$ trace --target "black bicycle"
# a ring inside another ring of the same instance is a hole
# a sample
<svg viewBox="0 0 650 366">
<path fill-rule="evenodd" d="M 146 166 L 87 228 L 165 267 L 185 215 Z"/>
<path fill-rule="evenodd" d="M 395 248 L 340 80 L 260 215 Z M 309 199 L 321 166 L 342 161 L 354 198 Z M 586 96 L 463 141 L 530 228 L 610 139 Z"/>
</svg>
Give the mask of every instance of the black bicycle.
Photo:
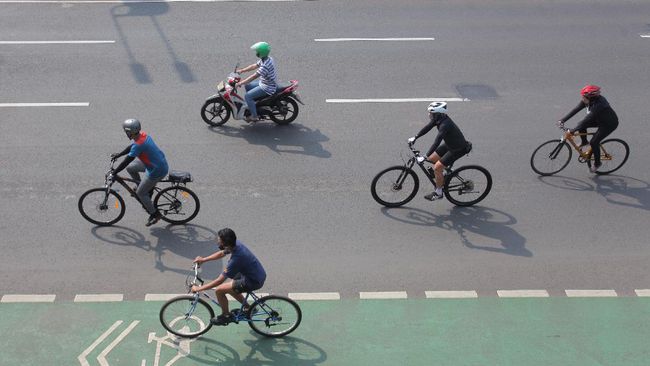
<svg viewBox="0 0 650 366">
<path fill-rule="evenodd" d="M 419 179 L 416 172 L 412 169 L 416 162 L 432 185 L 436 188 L 434 172 L 431 166 L 425 168 L 425 161 L 419 162 L 417 158 L 421 156 L 419 150 L 414 149 L 413 144 L 408 144 L 413 156 L 402 165 L 390 167 L 377 174 L 371 184 L 371 192 L 374 199 L 380 204 L 387 207 L 399 207 L 411 201 L 417 193 L 419 188 Z M 492 178 L 488 170 L 481 166 L 475 165 L 467 165 L 454 170 L 450 166 L 446 168 L 443 188 L 444 196 L 452 203 L 458 206 L 471 206 L 483 200 L 491 190 Z"/>
<path fill-rule="evenodd" d="M 110 226 L 121 220 L 126 210 L 125 203 L 117 189 L 113 189 L 114 183 L 118 183 L 133 197 L 142 204 L 136 193 L 137 183 L 133 179 L 111 175 L 115 162 L 111 160 L 110 168 L 106 174 L 104 187 L 91 189 L 82 194 L 78 202 L 78 207 L 82 216 L 91 223 L 101 226 Z M 200 208 L 200 203 L 196 194 L 185 185 L 193 180 L 189 172 L 171 171 L 166 179 L 162 179 L 159 183 L 169 183 L 168 187 L 162 188 L 156 186 L 151 193 L 156 196 L 153 201 L 154 206 L 162 215 L 164 221 L 174 224 L 184 224 L 196 217 Z"/>
</svg>

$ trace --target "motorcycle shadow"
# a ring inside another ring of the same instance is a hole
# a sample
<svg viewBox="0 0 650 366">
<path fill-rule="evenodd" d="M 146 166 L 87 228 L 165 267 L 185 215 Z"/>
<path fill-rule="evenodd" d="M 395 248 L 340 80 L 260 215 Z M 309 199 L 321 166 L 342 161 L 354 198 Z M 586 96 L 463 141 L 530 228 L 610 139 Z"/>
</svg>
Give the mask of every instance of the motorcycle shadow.
<svg viewBox="0 0 650 366">
<path fill-rule="evenodd" d="M 263 145 L 267 147 L 278 154 L 295 154 L 308 155 L 323 158 L 331 158 L 331 153 L 324 148 L 321 143 L 330 139 L 318 129 L 311 129 L 303 125 L 295 123 L 284 126 L 261 122 L 254 124 L 246 124 L 238 127 L 228 126 L 211 127 L 209 130 L 215 133 L 229 137 L 242 138 L 252 145 Z"/>
</svg>

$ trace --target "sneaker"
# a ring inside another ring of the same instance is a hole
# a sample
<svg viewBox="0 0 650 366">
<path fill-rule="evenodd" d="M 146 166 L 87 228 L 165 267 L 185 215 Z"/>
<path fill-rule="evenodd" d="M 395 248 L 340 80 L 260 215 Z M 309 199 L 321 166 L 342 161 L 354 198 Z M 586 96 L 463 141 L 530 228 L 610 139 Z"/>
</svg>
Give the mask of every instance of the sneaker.
<svg viewBox="0 0 650 366">
<path fill-rule="evenodd" d="M 229 314 L 222 314 L 210 320 L 211 324 L 219 326 L 227 326 L 232 320 L 232 316 Z"/>
<path fill-rule="evenodd" d="M 439 194 L 435 191 L 433 191 L 433 192 L 429 194 L 424 196 L 424 198 L 430 201 L 438 200 L 443 198 L 445 194 L 441 193 Z"/>
<path fill-rule="evenodd" d="M 158 211 L 156 211 L 156 213 L 150 215 L 150 216 L 146 224 L 147 228 L 148 227 L 158 222 L 162 216 L 162 214 Z"/>
<path fill-rule="evenodd" d="M 599 165 L 594 164 L 590 166 L 590 172 L 593 173 L 597 173 L 602 164 L 600 165 Z"/>
</svg>

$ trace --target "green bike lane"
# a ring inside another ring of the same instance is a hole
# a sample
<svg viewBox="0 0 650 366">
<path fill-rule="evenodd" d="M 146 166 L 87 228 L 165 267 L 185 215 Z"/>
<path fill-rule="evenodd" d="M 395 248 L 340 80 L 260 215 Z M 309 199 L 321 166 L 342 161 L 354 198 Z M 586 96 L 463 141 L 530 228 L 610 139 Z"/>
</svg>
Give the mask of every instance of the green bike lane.
<svg viewBox="0 0 650 366">
<path fill-rule="evenodd" d="M 70 303 L 0 303 L 0 365 L 138 365 L 142 366 L 185 365 L 515 365 L 650 365 L 650 298 L 625 297 L 613 298 L 511 298 L 302 301 L 303 320 L 299 328 L 289 336 L 279 339 L 268 339 L 257 335 L 245 324 L 214 327 L 204 336 L 195 340 L 179 340 L 167 334 L 158 321 L 158 312 L 163 302 Z"/>
</svg>

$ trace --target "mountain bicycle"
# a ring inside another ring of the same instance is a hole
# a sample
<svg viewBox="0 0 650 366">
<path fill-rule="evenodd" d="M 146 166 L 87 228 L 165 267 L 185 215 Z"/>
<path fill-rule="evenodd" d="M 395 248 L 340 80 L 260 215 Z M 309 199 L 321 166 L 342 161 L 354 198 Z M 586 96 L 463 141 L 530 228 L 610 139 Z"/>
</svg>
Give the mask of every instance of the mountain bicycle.
<svg viewBox="0 0 650 366">
<path fill-rule="evenodd" d="M 264 336 L 274 338 L 285 336 L 297 329 L 301 322 L 302 313 L 300 308 L 296 302 L 286 297 L 275 295 L 259 296 L 251 291 L 245 297 L 245 302 L 237 309 L 231 310 L 232 320 L 235 324 L 246 321 L 253 331 Z M 188 289 L 188 295 L 182 295 L 171 299 L 162 306 L 159 315 L 160 322 L 167 331 L 179 337 L 190 338 L 197 337 L 207 332 L 213 325 L 210 321 L 215 315 L 213 309 L 207 301 L 201 298 L 201 295 L 219 308 L 221 307 L 217 300 L 205 292 L 189 293 L 193 285 L 201 285 L 205 282 L 198 275 L 199 266 L 195 263 L 193 267 L 193 274 L 189 274 L 186 280 L 186 285 Z M 248 305 L 249 298 L 253 303 Z"/>
<path fill-rule="evenodd" d="M 421 156 L 419 150 L 414 149 L 413 144 L 409 143 L 409 148 L 413 156 L 402 165 L 390 167 L 382 171 L 375 176 L 371 184 L 371 192 L 373 197 L 378 203 L 387 207 L 399 207 L 411 201 L 417 193 L 419 188 L 419 179 L 413 168 L 416 162 L 435 189 L 436 187 L 434 172 L 431 166 L 425 167 L 424 162 L 418 162 L 417 158 Z M 452 203 L 458 206 L 471 206 L 483 200 L 491 190 L 492 178 L 488 170 L 478 165 L 467 165 L 454 170 L 450 166 L 445 169 L 443 192 L 445 197 Z"/>
<path fill-rule="evenodd" d="M 560 125 L 559 127 L 563 132 L 561 139 L 555 139 L 545 142 L 535 149 L 531 157 L 530 162 L 532 169 L 538 174 L 542 176 L 549 176 L 557 173 L 563 170 L 569 163 L 572 156 L 571 146 L 577 153 L 579 163 L 586 163 L 590 168 L 594 160 L 591 147 L 587 146 L 583 151 L 574 140 L 574 136 L 587 136 L 594 135 L 594 133 L 578 133 L 571 136 L 567 139 L 564 134 L 569 130 Z M 621 168 L 628 159 L 630 151 L 628 144 L 624 141 L 620 139 L 615 138 L 602 141 L 600 144 L 601 156 L 601 165 L 596 174 L 601 175 L 609 174 Z"/>
<path fill-rule="evenodd" d="M 113 189 L 113 184 L 118 183 L 133 197 L 142 204 L 136 193 L 137 183 L 133 179 L 110 174 L 113 170 L 115 161 L 111 160 L 110 167 L 106 174 L 104 187 L 90 189 L 81 195 L 78 202 L 78 208 L 82 216 L 91 223 L 101 226 L 110 226 L 121 220 L 125 213 L 126 209 L 124 200 L 117 189 Z M 200 203 L 196 194 L 185 185 L 193 180 L 189 172 L 171 171 L 166 179 L 162 179 L 159 184 L 169 183 L 167 187 L 161 188 L 157 185 L 151 193 L 152 197 L 155 193 L 153 201 L 154 206 L 162 215 L 162 220 L 174 224 L 181 224 L 189 222 L 199 213 Z"/>
</svg>

